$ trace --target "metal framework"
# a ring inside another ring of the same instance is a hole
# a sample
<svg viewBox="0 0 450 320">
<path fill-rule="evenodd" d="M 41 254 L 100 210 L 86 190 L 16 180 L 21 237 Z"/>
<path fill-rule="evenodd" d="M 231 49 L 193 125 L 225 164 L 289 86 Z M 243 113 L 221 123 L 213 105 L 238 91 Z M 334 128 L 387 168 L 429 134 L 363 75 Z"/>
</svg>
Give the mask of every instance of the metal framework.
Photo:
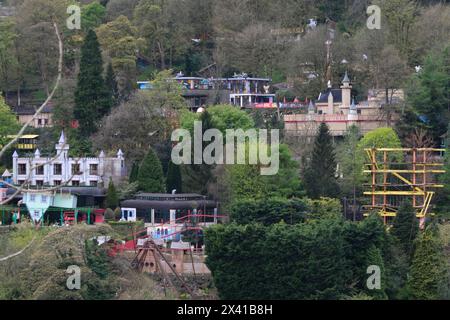
<svg viewBox="0 0 450 320">
<path fill-rule="evenodd" d="M 395 217 L 400 203 L 404 200 L 411 199 L 412 204 L 416 211 L 417 217 L 423 219 L 430 214 L 431 202 L 435 193 L 435 188 L 442 188 L 444 185 L 436 183 L 436 176 L 446 171 L 442 169 L 443 163 L 442 157 L 437 153 L 442 153 L 446 149 L 424 148 L 373 148 L 365 150 L 370 163 L 365 164 L 365 168 L 364 173 L 369 173 L 371 178 L 368 186 L 371 191 L 365 191 L 363 194 L 371 197 L 371 204 L 366 208 L 370 210 L 378 210 L 379 214 L 384 218 L 386 224 L 388 217 Z"/>
</svg>

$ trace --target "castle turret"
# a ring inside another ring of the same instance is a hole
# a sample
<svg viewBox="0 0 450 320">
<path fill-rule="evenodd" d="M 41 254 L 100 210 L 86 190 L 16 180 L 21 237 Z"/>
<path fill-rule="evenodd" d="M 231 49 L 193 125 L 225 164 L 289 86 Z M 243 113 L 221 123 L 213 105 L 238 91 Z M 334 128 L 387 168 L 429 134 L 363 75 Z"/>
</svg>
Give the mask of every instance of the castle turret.
<svg viewBox="0 0 450 320">
<path fill-rule="evenodd" d="M 357 112 L 357 110 L 354 99 L 353 99 L 349 109 L 348 118 L 349 121 L 356 121 L 358 117 Z"/>
<path fill-rule="evenodd" d="M 311 121 L 313 120 L 316 113 L 315 111 L 315 107 L 312 101 L 312 99 L 309 103 L 308 110 L 307 118 L 310 122 Z"/>
<path fill-rule="evenodd" d="M 350 108 L 351 100 L 351 92 L 352 86 L 350 82 L 347 71 L 342 81 L 342 86 L 340 87 L 342 90 L 342 108 Z"/>
<path fill-rule="evenodd" d="M 308 114 L 313 115 L 311 114 L 315 114 L 315 108 L 313 103 L 311 99 L 308 107 Z"/>
<path fill-rule="evenodd" d="M 62 131 L 59 139 L 58 144 L 55 145 L 55 148 L 59 157 L 64 159 L 68 158 L 69 144 L 66 143 L 66 139 L 64 133 L 64 131 Z"/>
<path fill-rule="evenodd" d="M 331 91 L 330 90 L 328 97 L 328 105 L 327 110 L 328 108 L 327 113 L 329 114 L 333 114 L 334 112 L 334 98 Z"/>
</svg>

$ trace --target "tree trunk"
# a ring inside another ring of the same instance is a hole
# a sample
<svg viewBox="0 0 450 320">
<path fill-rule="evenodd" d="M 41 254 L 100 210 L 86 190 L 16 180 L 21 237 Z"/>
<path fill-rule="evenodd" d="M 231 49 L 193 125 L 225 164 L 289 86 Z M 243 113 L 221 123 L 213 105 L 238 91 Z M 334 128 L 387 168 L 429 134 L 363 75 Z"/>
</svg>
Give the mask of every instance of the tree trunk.
<svg viewBox="0 0 450 320">
<path fill-rule="evenodd" d="M 21 87 L 19 83 L 17 90 L 17 104 L 20 108 L 21 102 Z"/>
<path fill-rule="evenodd" d="M 166 69 L 165 60 L 165 55 L 164 48 L 162 46 L 160 41 L 157 42 L 158 48 L 158 49 L 160 56 L 160 62 L 161 68 L 162 70 Z"/>
</svg>

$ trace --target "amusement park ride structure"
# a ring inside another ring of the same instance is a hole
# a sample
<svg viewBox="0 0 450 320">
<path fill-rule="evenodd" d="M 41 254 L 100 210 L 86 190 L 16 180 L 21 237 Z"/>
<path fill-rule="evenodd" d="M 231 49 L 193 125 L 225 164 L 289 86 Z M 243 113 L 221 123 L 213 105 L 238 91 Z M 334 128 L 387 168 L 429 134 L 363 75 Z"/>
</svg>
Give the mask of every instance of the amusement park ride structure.
<svg viewBox="0 0 450 320">
<path fill-rule="evenodd" d="M 191 274 L 195 277 L 199 274 L 209 273 L 209 271 L 204 263 L 204 255 L 203 248 L 199 248 L 198 242 L 203 236 L 203 231 L 208 226 L 200 221 L 209 218 L 226 218 L 226 216 L 211 215 L 203 214 L 189 214 L 179 218 L 174 223 L 183 226 L 176 231 L 166 234 L 156 234 L 156 232 L 149 232 L 148 228 L 137 232 L 132 235 L 135 246 L 135 256 L 131 264 L 137 271 L 153 274 L 158 274 L 163 277 L 164 288 L 168 285 L 175 291 L 184 291 L 194 298 L 196 297 L 194 290 L 184 279 L 185 274 Z M 192 233 L 194 239 L 186 242 L 181 241 L 173 242 L 178 234 L 187 239 L 190 237 L 186 233 Z M 169 227 L 174 227 L 169 223 L 162 223 L 153 227 L 152 230 L 162 229 L 163 230 Z M 182 284 L 179 290 L 172 280 L 171 274 Z M 189 262 L 186 262 L 185 255 L 189 255 Z M 171 247 L 166 247 L 169 242 Z M 190 245 L 194 242 L 193 246 Z"/>
<path fill-rule="evenodd" d="M 444 187 L 436 182 L 437 175 L 446 172 L 442 168 L 443 164 L 442 159 L 438 154 L 444 152 L 444 149 L 426 148 L 371 148 L 365 150 L 369 160 L 365 167 L 364 173 L 370 173 L 370 181 L 368 185 L 370 190 L 363 193 L 371 197 L 370 205 L 365 208 L 369 210 L 377 210 L 383 218 L 385 223 L 388 223 L 389 219 L 396 216 L 399 205 L 406 200 L 410 200 L 416 212 L 417 217 L 423 223 L 428 215 L 433 215 L 430 211 L 432 207 L 431 202 L 435 193 L 435 189 Z"/>
</svg>

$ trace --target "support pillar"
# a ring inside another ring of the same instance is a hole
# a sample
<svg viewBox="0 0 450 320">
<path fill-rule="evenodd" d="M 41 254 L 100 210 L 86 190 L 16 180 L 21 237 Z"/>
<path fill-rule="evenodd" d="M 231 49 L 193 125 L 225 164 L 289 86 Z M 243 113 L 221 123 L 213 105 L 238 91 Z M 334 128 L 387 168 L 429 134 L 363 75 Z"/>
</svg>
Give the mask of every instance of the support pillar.
<svg viewBox="0 0 450 320">
<path fill-rule="evenodd" d="M 217 208 L 214 208 L 214 224 L 217 224 L 218 220 L 217 222 Z"/>
</svg>

